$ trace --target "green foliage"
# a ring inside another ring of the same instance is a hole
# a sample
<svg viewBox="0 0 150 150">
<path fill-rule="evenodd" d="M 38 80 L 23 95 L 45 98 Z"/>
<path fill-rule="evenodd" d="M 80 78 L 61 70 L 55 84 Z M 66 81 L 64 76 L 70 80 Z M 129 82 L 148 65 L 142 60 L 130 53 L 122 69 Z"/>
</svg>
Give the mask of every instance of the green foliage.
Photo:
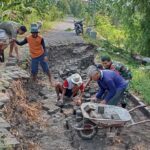
<svg viewBox="0 0 150 150">
<path fill-rule="evenodd" d="M 95 21 L 96 25 L 96 29 L 98 33 L 109 41 L 113 44 L 119 47 L 121 47 L 122 42 L 125 38 L 125 34 L 123 29 L 122 31 L 122 29 L 118 27 L 117 29 L 116 26 L 112 25 L 111 21 L 109 17 L 102 15 L 104 16 L 100 15 L 97 15 Z"/>
<path fill-rule="evenodd" d="M 39 20 L 48 22 L 51 21 L 55 21 L 55 20 L 63 18 L 64 15 L 67 14 L 72 14 L 76 17 L 81 17 L 84 15 L 85 9 L 85 5 L 83 5 L 81 0 L 58 0 L 60 1 L 54 0 L 15 0 L 17 1 L 9 0 L 1 0 L 0 3 L 0 11 L 1 17 L 0 19 L 1 21 L 6 20 L 10 20 L 19 22 L 23 24 L 26 24 L 38 21 Z M 46 26 L 46 25 L 47 24 L 43 25 Z"/>
<path fill-rule="evenodd" d="M 118 20 L 117 23 L 118 25 L 118 23 L 123 27 L 126 34 L 126 39 L 123 41 L 124 43 L 125 48 L 131 51 L 131 53 L 134 51 L 139 52 L 142 54 L 149 56 L 150 56 L 150 43 L 149 45 L 150 37 L 150 27 L 149 29 L 150 23 L 150 8 L 149 1 L 145 0 L 141 1 L 142 0 L 129 0 L 131 1 L 125 0 L 114 1 L 110 0 L 102 0 L 98 3 L 103 7 L 99 7 L 98 10 L 101 14 L 105 14 L 114 20 Z"/>
<path fill-rule="evenodd" d="M 80 0 L 69 0 L 68 2 L 70 6 L 71 14 L 72 14 L 76 17 L 82 17 L 85 11 L 85 6 L 84 6 L 82 1 Z"/>
<path fill-rule="evenodd" d="M 150 72 L 146 72 L 142 70 L 136 69 L 138 68 L 134 68 L 132 69 L 133 75 L 133 81 L 131 85 L 132 90 L 134 91 L 139 95 L 141 95 L 144 100 L 149 104 L 150 104 L 150 98 L 149 100 L 150 94 L 149 90 L 150 88 L 150 83 L 149 85 L 150 81 Z"/>
<path fill-rule="evenodd" d="M 68 0 L 60 0 L 59 2 L 58 0 L 57 6 L 59 9 L 60 10 L 66 14 L 70 14 L 71 13 L 70 6 L 68 2 Z"/>
<path fill-rule="evenodd" d="M 51 27 L 51 22 L 64 17 L 64 13 L 59 10 L 56 4 L 56 1 L 54 0 L 15 0 L 17 1 L 9 0 L 4 0 L 0 2 L 0 9 L 1 17 L 1 21 L 8 20 L 19 22 L 26 25 L 28 27 L 29 27 L 31 23 L 39 21 L 39 20 L 43 22 L 43 28 L 46 29 Z"/>
</svg>

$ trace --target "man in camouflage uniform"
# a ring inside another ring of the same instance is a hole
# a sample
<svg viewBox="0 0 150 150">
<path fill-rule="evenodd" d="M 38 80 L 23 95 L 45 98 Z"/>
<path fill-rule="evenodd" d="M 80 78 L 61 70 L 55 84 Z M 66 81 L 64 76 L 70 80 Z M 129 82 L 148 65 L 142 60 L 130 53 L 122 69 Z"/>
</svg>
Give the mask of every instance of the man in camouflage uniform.
<svg viewBox="0 0 150 150">
<path fill-rule="evenodd" d="M 132 79 L 132 75 L 130 70 L 124 65 L 119 62 L 112 62 L 111 58 L 108 56 L 102 56 L 101 59 L 102 64 L 105 70 L 106 69 L 113 70 L 114 71 L 118 74 L 119 74 L 126 80 L 131 80 Z"/>
</svg>

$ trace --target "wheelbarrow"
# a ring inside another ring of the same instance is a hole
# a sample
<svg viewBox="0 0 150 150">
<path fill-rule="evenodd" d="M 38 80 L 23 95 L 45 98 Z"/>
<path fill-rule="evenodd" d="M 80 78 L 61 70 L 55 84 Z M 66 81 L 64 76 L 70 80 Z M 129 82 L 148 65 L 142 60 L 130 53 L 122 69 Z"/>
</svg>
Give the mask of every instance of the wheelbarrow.
<svg viewBox="0 0 150 150">
<path fill-rule="evenodd" d="M 135 125 L 140 124 L 147 122 L 150 122 L 150 120 L 145 120 L 138 122 L 134 122 L 130 113 L 136 109 L 141 107 L 145 107 L 145 105 L 135 106 L 137 107 L 133 108 L 130 110 L 129 111 L 121 107 L 110 105 L 106 105 L 89 102 L 87 103 L 83 103 L 80 108 L 81 109 L 80 118 L 82 118 L 78 124 L 74 126 L 74 128 L 79 136 L 80 137 L 87 140 L 92 139 L 97 133 L 99 128 L 100 129 L 108 129 L 105 131 L 110 131 L 108 132 L 109 134 L 107 135 L 112 135 L 109 133 L 113 133 L 114 137 L 116 134 L 120 134 L 122 128 L 128 127 L 128 128 Z M 80 113 L 76 114 L 79 115 L 79 114 Z"/>
</svg>

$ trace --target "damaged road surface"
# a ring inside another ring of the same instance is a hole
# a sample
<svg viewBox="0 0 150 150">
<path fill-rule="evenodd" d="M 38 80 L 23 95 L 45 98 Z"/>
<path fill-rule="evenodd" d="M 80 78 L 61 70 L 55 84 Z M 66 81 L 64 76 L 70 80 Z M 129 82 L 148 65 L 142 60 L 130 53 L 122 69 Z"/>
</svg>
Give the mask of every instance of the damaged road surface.
<svg viewBox="0 0 150 150">
<path fill-rule="evenodd" d="M 55 89 L 51 88 L 48 80 L 46 76 L 41 73 L 38 75 L 39 81 L 35 83 L 29 79 L 27 80 L 19 80 L 15 81 L 11 84 L 10 95 L 10 100 L 3 109 L 4 115 L 5 120 L 11 125 L 10 130 L 11 134 L 16 137 L 19 142 L 13 149 L 20 150 L 149 150 L 150 148 L 149 144 L 150 140 L 150 127 L 149 123 L 134 126 L 128 129 L 123 129 L 120 135 L 111 139 L 106 137 L 104 129 L 99 130 L 97 135 L 91 140 L 84 140 L 79 137 L 73 127 L 75 125 L 73 111 L 71 107 L 63 108 L 63 114 L 60 108 L 55 105 L 57 98 L 55 93 Z M 95 47 L 96 46 L 84 43 L 82 38 L 75 36 L 75 33 L 71 32 L 65 32 L 64 30 L 69 27 L 72 28 L 72 20 L 68 19 L 68 20 L 60 25 L 53 31 L 49 32 L 44 35 L 46 39 L 47 47 L 49 58 L 49 64 L 53 77 L 58 81 L 62 81 L 68 76 L 76 72 L 81 74 L 83 80 L 86 80 L 86 70 L 88 66 L 93 64 L 94 61 Z M 85 92 L 84 96 L 84 100 L 88 102 L 88 98 L 95 94 L 97 90 L 97 86 L 92 82 L 92 87 L 88 87 Z M 140 110 L 136 110 L 133 115 L 133 119 L 138 120 L 136 121 L 147 119 L 147 118 Z M 135 107 L 131 100 L 128 107 L 130 108 Z M 66 129 L 66 120 L 68 120 L 68 126 Z"/>
</svg>

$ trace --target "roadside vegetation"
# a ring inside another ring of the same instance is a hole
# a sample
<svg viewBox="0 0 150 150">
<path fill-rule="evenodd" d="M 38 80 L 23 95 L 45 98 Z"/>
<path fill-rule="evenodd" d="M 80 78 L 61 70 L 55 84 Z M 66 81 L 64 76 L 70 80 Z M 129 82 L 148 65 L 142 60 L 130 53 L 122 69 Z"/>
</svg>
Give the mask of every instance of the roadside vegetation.
<svg viewBox="0 0 150 150">
<path fill-rule="evenodd" d="M 9 20 L 18 22 L 25 25 L 29 28 L 31 23 L 35 23 L 38 21 L 42 22 L 43 24 L 43 25 L 42 29 L 45 30 L 49 29 L 54 26 L 54 21 L 60 20 L 60 19 L 64 17 L 64 13 L 59 10 L 55 1 L 56 0 L 15 0 L 17 1 L 9 0 L 1 0 L 0 5 L 0 12 L 1 16 L 0 17 L 0 21 L 5 21 Z"/>
</svg>

